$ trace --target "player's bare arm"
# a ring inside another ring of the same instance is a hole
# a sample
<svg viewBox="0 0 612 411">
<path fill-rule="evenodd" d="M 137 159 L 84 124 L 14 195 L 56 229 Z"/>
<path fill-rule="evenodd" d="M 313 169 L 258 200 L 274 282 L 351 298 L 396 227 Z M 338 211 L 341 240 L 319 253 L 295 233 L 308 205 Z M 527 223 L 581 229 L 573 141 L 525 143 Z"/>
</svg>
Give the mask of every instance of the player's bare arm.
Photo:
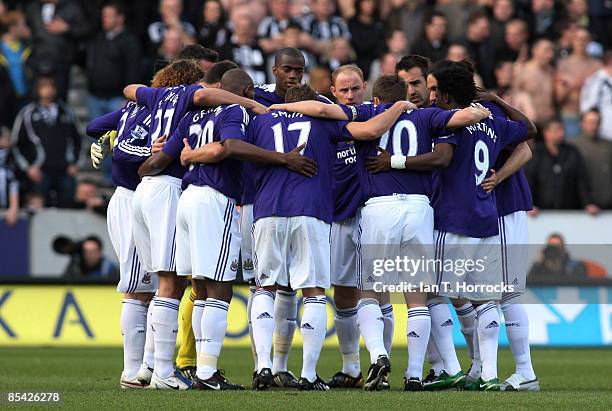
<svg viewBox="0 0 612 411">
<path fill-rule="evenodd" d="M 405 169 L 411 171 L 428 171 L 447 167 L 452 160 L 454 153 L 454 145 L 445 143 L 440 143 L 435 145 L 434 150 L 428 153 L 415 156 L 392 156 L 389 152 L 378 146 L 379 155 L 366 158 L 366 167 L 370 173 L 376 173 L 388 170 L 392 168 L 397 169 Z"/>
<path fill-rule="evenodd" d="M 139 84 L 131 84 L 127 86 L 126 86 L 123 91 L 124 97 L 128 100 L 132 101 L 136 101 L 136 90 L 141 87 L 146 87 L 145 85 Z"/>
<path fill-rule="evenodd" d="M 509 119 L 515 121 L 519 121 L 523 123 L 527 126 L 528 131 L 525 140 L 531 139 L 536 137 L 537 133 L 537 129 L 535 125 L 526 115 L 516 108 L 506 102 L 495 94 L 486 92 L 479 92 L 478 97 L 479 101 L 490 101 L 495 103 L 500 106 L 506 115 Z"/>
<path fill-rule="evenodd" d="M 482 120 L 483 120 L 491 115 L 490 111 L 486 108 L 480 105 L 477 105 L 464 108 L 454 113 L 446 125 L 447 129 L 455 129 L 465 127 L 465 126 L 477 123 Z"/>
<path fill-rule="evenodd" d="M 415 107 L 412 103 L 405 101 L 397 101 L 390 108 L 365 122 L 350 122 L 346 127 L 355 140 L 375 140 L 390 129 L 404 111 L 409 110 Z"/>
<path fill-rule="evenodd" d="M 491 169 L 491 175 L 483 180 L 481 185 L 486 192 L 491 192 L 496 186 L 519 170 L 532 159 L 532 152 L 527 142 L 522 142 L 521 144 L 517 145 L 510 156 L 506 161 L 499 171 Z"/>
<path fill-rule="evenodd" d="M 333 104 L 327 104 L 322 102 L 312 100 L 280 104 L 274 104 L 268 107 L 268 111 L 279 110 L 284 110 L 284 111 L 301 113 L 308 116 L 319 118 L 324 118 L 336 120 L 350 120 L 339 105 Z"/>
<path fill-rule="evenodd" d="M 192 149 L 187 138 L 183 138 L 184 147 L 182 151 L 180 159 L 183 166 L 186 167 L 192 164 L 199 163 L 205 164 L 216 163 L 227 157 L 226 151 L 223 145 L 219 142 L 208 143 L 203 146 L 196 149 Z"/>
<path fill-rule="evenodd" d="M 174 159 L 162 151 L 159 151 L 147 159 L 138 169 L 138 173 L 141 178 L 145 176 L 152 176 L 157 175 L 163 171 L 167 166 L 171 164 Z"/>
<path fill-rule="evenodd" d="M 223 143 L 227 157 L 235 158 L 240 160 L 266 164 L 282 166 L 287 168 L 292 171 L 297 172 L 307 177 L 313 177 L 317 172 L 317 165 L 315 161 L 300 154 L 300 151 L 304 148 L 306 144 L 302 144 L 291 151 L 287 153 L 280 153 L 263 149 L 238 139 L 227 139 Z"/>
<path fill-rule="evenodd" d="M 194 94 L 193 99 L 193 103 L 198 106 L 207 106 L 212 107 L 227 104 L 237 104 L 247 109 L 252 111 L 256 114 L 262 114 L 266 112 L 266 107 L 249 98 L 242 97 L 222 89 L 212 88 L 200 88 Z"/>
</svg>

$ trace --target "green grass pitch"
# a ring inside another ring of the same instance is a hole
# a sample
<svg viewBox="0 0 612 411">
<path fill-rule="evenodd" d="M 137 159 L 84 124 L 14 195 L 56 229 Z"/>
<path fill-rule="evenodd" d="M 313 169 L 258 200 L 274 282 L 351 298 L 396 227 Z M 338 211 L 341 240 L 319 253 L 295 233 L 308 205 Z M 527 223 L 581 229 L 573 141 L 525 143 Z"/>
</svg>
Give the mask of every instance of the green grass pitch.
<svg viewBox="0 0 612 411">
<path fill-rule="evenodd" d="M 242 392 L 179 392 L 136 390 L 119 390 L 118 381 L 122 364 L 122 351 L 118 348 L 101 349 L 79 348 L 1 348 L 0 353 L 0 391 L 62 391 L 64 403 L 59 408 L 80 409 L 150 410 L 198 409 L 205 410 L 227 409 L 244 411 L 259 410 L 306 410 L 317 409 L 340 410 L 377 410 L 400 409 L 406 410 L 445 409 L 462 410 L 523 409 L 530 408 L 564 410 L 569 409 L 612 410 L 612 349 L 533 349 L 532 354 L 534 366 L 543 390 L 538 393 L 491 393 L 447 391 L 441 392 L 405 393 L 401 391 L 407 354 L 406 349 L 399 347 L 394 349 L 392 357 L 391 392 L 366 392 L 354 390 L 309 393 L 296 391 Z M 250 386 L 252 367 L 250 350 L 246 348 L 223 348 L 220 364 L 231 380 Z M 336 348 L 323 348 L 317 372 L 326 379 L 340 369 L 341 360 Z M 507 349 L 499 352 L 499 378 L 507 377 L 513 370 L 512 357 Z M 290 357 L 290 368 L 299 375 L 301 351 L 295 348 Z M 367 370 L 367 352 L 362 351 L 362 370 Z M 459 352 L 464 368 L 468 367 L 465 350 Z"/>
</svg>

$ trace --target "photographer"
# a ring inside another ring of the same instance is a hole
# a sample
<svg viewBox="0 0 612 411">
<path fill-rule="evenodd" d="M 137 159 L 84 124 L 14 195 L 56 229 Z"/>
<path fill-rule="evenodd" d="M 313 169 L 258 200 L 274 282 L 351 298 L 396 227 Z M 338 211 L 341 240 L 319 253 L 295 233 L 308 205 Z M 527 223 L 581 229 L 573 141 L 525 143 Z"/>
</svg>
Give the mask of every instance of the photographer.
<svg viewBox="0 0 612 411">
<path fill-rule="evenodd" d="M 118 269 L 115 263 L 106 258 L 103 254 L 103 245 L 100 239 L 96 236 L 89 236 L 82 241 L 76 243 L 64 237 L 57 238 L 54 243 L 54 248 L 58 253 L 71 255 L 71 259 L 64 273 L 64 277 L 72 280 L 87 279 L 102 279 L 112 281 L 118 281 Z"/>
</svg>

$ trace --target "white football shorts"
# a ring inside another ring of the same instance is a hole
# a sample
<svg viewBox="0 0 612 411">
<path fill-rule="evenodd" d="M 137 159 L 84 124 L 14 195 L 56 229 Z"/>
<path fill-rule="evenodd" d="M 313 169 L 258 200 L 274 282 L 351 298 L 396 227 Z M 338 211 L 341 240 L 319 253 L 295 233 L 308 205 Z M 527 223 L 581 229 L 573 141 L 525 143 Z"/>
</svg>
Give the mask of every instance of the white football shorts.
<svg viewBox="0 0 612 411">
<path fill-rule="evenodd" d="M 138 257 L 135 246 L 132 231 L 132 212 L 131 205 L 134 192 L 124 187 L 117 187 L 109 202 L 107 210 L 107 226 L 112 245 L 119 260 L 120 280 L 116 291 L 123 293 L 153 293 L 157 291 L 158 283 L 157 273 L 149 273 L 145 271 Z"/>
<path fill-rule="evenodd" d="M 357 252 L 357 230 L 358 226 L 356 217 L 352 217 L 340 222 L 333 222 L 331 230 L 331 285 L 357 288 L 357 274 L 356 270 Z"/>
<path fill-rule="evenodd" d="M 453 298 L 461 298 L 473 301 L 496 301 L 501 299 L 502 291 L 501 249 L 499 235 L 483 238 L 476 238 L 442 231 L 434 230 L 435 240 L 436 260 L 440 262 L 437 268 L 436 279 L 439 290 L 438 295 Z"/>
<path fill-rule="evenodd" d="M 502 280 L 507 284 L 513 287 L 512 293 L 521 293 L 525 290 L 528 267 L 528 232 L 527 211 L 518 211 L 511 214 L 499 217 L 499 226 L 501 249 Z"/>
<path fill-rule="evenodd" d="M 144 177 L 136 189 L 132 200 L 133 232 L 136 249 L 144 269 L 149 272 L 176 272 L 175 255 L 175 236 L 176 214 L 178 201 L 181 194 L 181 180 L 170 176 L 163 175 Z"/>
<path fill-rule="evenodd" d="M 233 281 L 236 277 L 241 239 L 239 228 L 239 217 L 235 201 L 210 186 L 201 186 L 189 185 L 182 194 L 178 203 L 177 219 L 176 252 L 177 274 L 183 276 L 191 275 L 193 279 L 208 279 L 220 282 Z"/>
<path fill-rule="evenodd" d="M 431 258 L 433 254 L 433 212 L 427 196 L 419 195 L 396 194 L 388 196 L 380 196 L 369 199 L 361 210 L 361 216 L 358 229 L 358 253 L 357 275 L 358 287 L 363 290 L 380 290 L 380 285 L 396 285 L 407 283 L 421 286 L 432 282 L 431 274 L 426 265 L 420 262 Z"/>
<path fill-rule="evenodd" d="M 320 287 L 326 289 L 330 287 L 330 236 L 331 226 L 323 221 L 310 216 L 297 216 L 293 217 L 268 217 L 259 219 L 255 223 L 254 235 L 255 265 L 255 280 L 258 286 L 271 286 L 277 284 L 297 289 Z"/>
</svg>

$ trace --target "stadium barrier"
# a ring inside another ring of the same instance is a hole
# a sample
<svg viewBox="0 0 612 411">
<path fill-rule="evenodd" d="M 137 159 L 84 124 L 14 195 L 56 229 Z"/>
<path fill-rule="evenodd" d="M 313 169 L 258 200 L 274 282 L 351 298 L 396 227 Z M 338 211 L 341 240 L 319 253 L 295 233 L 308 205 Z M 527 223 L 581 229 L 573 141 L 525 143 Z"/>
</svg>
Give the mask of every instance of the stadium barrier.
<svg viewBox="0 0 612 411">
<path fill-rule="evenodd" d="M 111 286 L 92 285 L 70 286 L 48 285 L 1 285 L 0 290 L 0 346 L 120 346 L 122 341 L 120 326 L 121 295 Z M 595 347 L 612 345 L 612 287 L 532 287 L 527 292 L 531 342 L 535 345 L 558 346 L 586 346 Z M 234 296 L 229 311 L 228 328 L 225 344 L 229 346 L 249 346 L 246 305 L 249 291 L 247 287 L 235 287 Z M 405 328 L 407 313 L 405 305 L 395 305 L 395 326 L 394 346 L 406 346 Z M 337 346 L 333 319 L 335 310 L 328 300 L 327 346 Z M 465 342 L 457 325 L 453 329 L 456 346 L 464 346 Z M 504 329 L 500 333 L 502 345 L 508 345 Z M 295 341 L 297 345 L 301 345 L 301 336 L 297 331 Z"/>
<path fill-rule="evenodd" d="M 66 237 L 76 242 L 90 235 L 98 235 L 104 244 L 104 256 L 113 261 L 117 261 L 108 235 L 105 218 L 86 210 L 44 209 L 26 217 L 25 212 L 16 226 L 10 227 L 6 225 L 0 211 L 0 257 L 4 263 L 0 267 L 0 279 L 11 277 L 32 277 L 44 279 L 61 277 L 70 261 L 70 256 L 59 254 L 53 250 L 53 241 L 59 237 Z M 569 251 L 573 258 L 594 261 L 606 268 L 608 277 L 612 277 L 612 231 L 603 228 L 612 226 L 612 211 L 606 211 L 594 217 L 582 211 L 544 211 L 536 218 L 529 218 L 529 244 L 533 245 L 529 256 L 530 264 L 539 256 L 539 252 L 549 235 L 554 232 L 563 235 L 567 244 L 578 245 Z"/>
</svg>

